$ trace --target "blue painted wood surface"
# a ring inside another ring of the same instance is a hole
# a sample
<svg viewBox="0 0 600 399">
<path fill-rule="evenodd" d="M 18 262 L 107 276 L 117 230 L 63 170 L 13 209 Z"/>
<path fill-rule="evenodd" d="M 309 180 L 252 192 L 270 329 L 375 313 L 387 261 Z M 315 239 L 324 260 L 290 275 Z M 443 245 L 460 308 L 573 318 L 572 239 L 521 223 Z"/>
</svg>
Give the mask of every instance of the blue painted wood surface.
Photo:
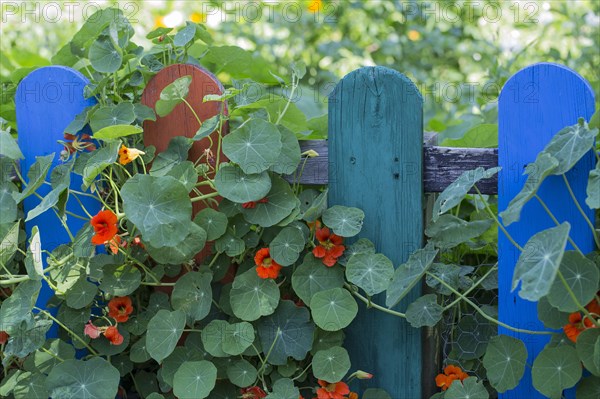
<svg viewBox="0 0 600 399">
<path fill-rule="evenodd" d="M 18 86 L 15 98 L 19 145 L 24 155 L 21 166 L 24 178 L 31 165 L 35 162 L 35 157 L 55 153 L 53 167 L 60 163 L 60 153 L 64 147 L 56 141 L 64 139 L 63 132 L 76 115 L 83 111 L 85 107 L 95 104 L 95 98 L 85 99 L 83 93 L 84 88 L 89 82 L 81 73 L 70 68 L 58 66 L 50 66 L 35 70 L 22 80 Z M 29 238 L 33 226 L 38 226 L 42 245 L 42 249 L 50 251 L 62 244 L 70 242 L 69 236 L 55 213 L 50 210 L 24 224 Z M 43 308 L 54 292 L 44 283 L 36 305 Z M 81 201 L 92 215 L 100 210 L 100 202 L 88 197 L 80 197 Z M 68 216 L 67 225 L 74 235 L 83 227 L 86 221 Z M 36 196 L 32 195 L 25 199 L 23 204 L 25 215 L 41 202 Z M 67 210 L 85 217 L 85 214 L 76 200 L 71 196 L 67 204 Z M 71 188 L 81 190 L 82 180 L 80 176 L 71 174 Z M 36 190 L 41 196 L 45 196 L 51 189 L 47 184 Z M 48 333 L 48 337 L 56 337 L 59 329 L 55 324 Z M 46 180 L 49 181 L 50 171 Z"/>
<path fill-rule="evenodd" d="M 411 252 L 422 245 L 423 229 L 422 178 L 422 144 L 423 140 L 422 97 L 413 83 L 403 75 L 391 69 L 380 67 L 365 67 L 350 73 L 339 82 L 329 99 L 329 206 L 337 204 L 362 208 L 366 214 L 362 231 L 359 236 L 372 240 L 378 250 L 390 258 L 396 267 L 406 260 Z M 345 344 L 350 354 L 353 367 L 374 373 L 374 380 L 354 382 L 353 390 L 362 392 L 369 387 L 379 387 L 388 391 L 393 398 L 421 398 L 421 330 L 413 328 L 403 319 L 374 310 L 368 310 L 361 301 L 358 316 L 348 329 Z M 397 308 L 403 309 L 420 295 L 420 288 L 416 288 Z M 374 297 L 375 302 L 385 305 L 385 297 L 381 294 Z"/>
<path fill-rule="evenodd" d="M 534 161 L 537 155 L 557 132 L 565 126 L 576 124 L 579 117 L 590 118 L 594 110 L 593 90 L 587 82 L 575 72 L 563 66 L 547 63 L 540 63 L 525 68 L 509 79 L 502 90 L 499 100 L 499 164 L 502 168 L 498 179 L 499 211 L 505 210 L 510 201 L 521 189 L 526 179 L 523 173 L 525 165 Z M 520 253 L 499 231 L 499 314 L 500 320 L 514 327 L 533 330 L 543 330 L 545 326 L 537 319 L 537 303 L 522 300 L 518 295 L 518 289 L 511 293 L 513 270 Z M 541 186 L 539 194 L 560 222 L 569 221 L 572 226 L 570 236 L 585 254 L 594 248 L 592 234 L 569 195 L 561 176 L 551 176 Z M 522 247 L 533 234 L 555 225 L 537 200 L 532 199 L 524 208 L 519 222 L 511 224 L 507 230 Z M 586 186 L 589 170 L 593 168 L 595 160 L 591 151 L 566 175 L 580 203 L 584 204 Z M 535 399 L 544 397 L 533 389 L 531 378 L 531 369 L 527 368 L 524 378 L 518 387 L 501 395 L 502 399 Z M 499 333 L 518 337 L 526 343 L 530 364 L 548 341 L 547 336 L 538 336 L 516 333 L 501 328 Z M 587 216 L 593 221 L 594 215 L 590 209 Z"/>
</svg>

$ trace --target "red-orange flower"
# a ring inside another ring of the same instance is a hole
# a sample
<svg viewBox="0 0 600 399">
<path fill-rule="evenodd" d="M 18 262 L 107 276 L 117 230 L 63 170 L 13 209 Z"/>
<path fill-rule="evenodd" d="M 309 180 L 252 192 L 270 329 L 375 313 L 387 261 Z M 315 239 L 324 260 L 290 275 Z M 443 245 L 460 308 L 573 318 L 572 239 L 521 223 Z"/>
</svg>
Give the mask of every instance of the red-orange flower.
<svg viewBox="0 0 600 399">
<path fill-rule="evenodd" d="M 129 316 L 133 311 L 132 300 L 127 296 L 124 297 L 116 297 L 110 300 L 108 304 L 109 312 L 109 316 L 116 320 L 116 321 L 120 323 L 128 321 Z"/>
<path fill-rule="evenodd" d="M 100 211 L 97 215 L 92 218 L 90 222 L 96 234 L 92 238 L 92 243 L 96 245 L 101 245 L 113 239 L 113 237 L 117 234 L 118 230 L 117 224 L 118 220 L 116 215 L 112 211 L 108 210 L 103 210 L 105 211 Z"/>
<path fill-rule="evenodd" d="M 359 399 L 359 397 L 357 393 L 355 392 L 350 392 L 349 396 L 348 394 L 348 399 Z"/>
<path fill-rule="evenodd" d="M 96 149 L 96 145 L 91 141 L 92 137 L 87 134 L 75 135 L 68 133 L 64 133 L 64 139 L 69 141 L 60 141 L 65 148 L 65 152 L 67 152 L 71 154 L 78 151 L 93 151 Z"/>
<path fill-rule="evenodd" d="M 262 199 L 257 201 L 250 201 L 242 204 L 242 208 L 247 209 L 253 209 L 255 208 L 257 203 L 268 203 L 268 198 L 266 197 Z"/>
<path fill-rule="evenodd" d="M 583 318 L 580 312 L 574 312 L 569 315 L 569 323 L 563 327 L 564 332 L 569 339 L 573 342 L 576 342 L 578 337 L 581 332 L 588 328 L 594 327 L 593 322 L 589 318 L 583 319 Z"/>
<path fill-rule="evenodd" d="M 115 235 L 108 243 L 110 250 L 114 255 L 118 254 L 119 250 L 119 248 L 121 245 L 122 240 L 120 236 L 119 235 Z"/>
<path fill-rule="evenodd" d="M 9 336 L 5 331 L 0 331 L 0 345 L 4 345 L 8 340 Z"/>
<path fill-rule="evenodd" d="M 589 312 L 594 314 L 600 316 L 600 305 L 597 299 L 595 297 L 587 306 L 586 304 L 586 308 Z M 600 297 L 600 290 L 596 295 L 596 297 Z"/>
<path fill-rule="evenodd" d="M 317 390 L 317 395 L 318 399 L 344 399 L 344 396 L 349 394 L 350 392 L 348 385 L 344 382 L 330 383 L 322 380 L 318 380 L 318 384 L 322 387 Z"/>
<path fill-rule="evenodd" d="M 270 252 L 269 248 L 261 248 L 256 254 L 254 258 L 256 266 L 256 270 L 259 277 L 265 279 L 270 278 L 274 279 L 277 278 L 282 267 L 282 266 L 275 262 L 270 256 Z"/>
<path fill-rule="evenodd" d="M 250 387 L 241 389 L 242 397 L 242 398 L 247 399 L 261 399 L 266 397 L 267 395 L 261 388 L 257 386 L 252 386 L 254 387 Z"/>
<path fill-rule="evenodd" d="M 316 237 L 320 244 L 313 249 L 313 255 L 317 258 L 321 258 L 323 263 L 327 266 L 330 267 L 334 266 L 338 259 L 344 252 L 345 248 L 342 244 L 343 238 L 335 234 L 331 233 L 329 228 L 326 227 L 322 228 L 317 228 Z"/>
<path fill-rule="evenodd" d="M 122 335 L 119 332 L 116 326 L 109 326 L 104 333 L 104 336 L 109 340 L 112 345 L 118 345 L 122 344 L 124 339 Z"/>
<path fill-rule="evenodd" d="M 463 371 L 459 366 L 449 365 L 445 367 L 443 374 L 438 374 L 435 379 L 437 387 L 441 387 L 443 391 L 447 390 L 456 379 L 462 381 L 470 376 Z"/>
</svg>

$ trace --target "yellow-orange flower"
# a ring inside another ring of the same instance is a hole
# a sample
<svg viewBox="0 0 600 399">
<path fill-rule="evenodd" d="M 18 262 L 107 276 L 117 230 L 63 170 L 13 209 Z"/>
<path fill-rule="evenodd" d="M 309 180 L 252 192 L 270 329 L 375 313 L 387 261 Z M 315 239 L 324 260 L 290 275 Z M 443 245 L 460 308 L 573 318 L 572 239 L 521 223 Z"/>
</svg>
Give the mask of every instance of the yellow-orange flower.
<svg viewBox="0 0 600 399">
<path fill-rule="evenodd" d="M 195 12 L 191 14 L 189 18 L 190 20 L 191 21 L 195 23 L 202 23 L 206 21 L 206 16 L 207 15 L 200 13 Z"/>
<path fill-rule="evenodd" d="M 119 163 L 123 165 L 125 165 L 131 162 L 137 158 L 141 155 L 145 155 L 145 152 L 142 151 L 134 148 L 129 148 L 123 145 L 122 145 L 120 150 L 119 151 Z"/>
<path fill-rule="evenodd" d="M 449 365 L 445 367 L 443 374 L 439 374 L 435 377 L 436 385 L 444 391 L 448 389 L 456 379 L 462 381 L 470 376 L 459 367 L 453 365 Z"/>
<path fill-rule="evenodd" d="M 309 11 L 312 13 L 316 13 L 322 10 L 323 8 L 322 0 L 315 0 L 311 1 L 308 7 L 308 11 Z"/>
<path fill-rule="evenodd" d="M 416 41 L 420 39 L 421 37 L 421 33 L 415 30 L 410 30 L 407 35 L 410 41 Z"/>
<path fill-rule="evenodd" d="M 164 17 L 160 16 L 155 18 L 155 27 L 166 27 L 166 25 L 164 23 Z"/>
</svg>

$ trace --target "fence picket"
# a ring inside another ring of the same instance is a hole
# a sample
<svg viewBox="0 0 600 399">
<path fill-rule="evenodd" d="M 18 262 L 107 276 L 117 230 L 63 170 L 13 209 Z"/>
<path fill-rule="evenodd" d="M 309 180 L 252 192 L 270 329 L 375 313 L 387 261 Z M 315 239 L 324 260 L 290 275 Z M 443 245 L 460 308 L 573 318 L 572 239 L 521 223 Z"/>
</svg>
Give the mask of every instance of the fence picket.
<svg viewBox="0 0 600 399">
<path fill-rule="evenodd" d="M 537 155 L 557 132 L 565 126 L 576 124 L 578 117 L 590 118 L 594 110 L 594 99 L 593 90 L 585 80 L 576 73 L 563 66 L 547 63 L 539 63 L 523 69 L 509 79 L 502 90 L 499 100 L 499 143 L 498 160 L 502 170 L 498 176 L 499 211 L 505 210 L 510 201 L 521 189 L 525 181 L 524 166 L 534 161 Z M 518 296 L 517 290 L 511 292 L 513 270 L 520 253 L 499 231 L 499 320 L 515 327 L 533 330 L 543 330 L 545 326 L 538 320 L 536 303 L 525 301 Z M 571 225 L 571 237 L 584 253 L 594 250 L 592 233 L 577 210 L 561 176 L 552 176 L 545 181 L 538 193 L 560 222 L 569 221 Z M 555 225 L 538 201 L 532 199 L 523 209 L 521 220 L 506 228 L 521 247 L 533 234 Z M 587 177 L 595 162 L 594 156 L 591 151 L 566 175 L 579 202 L 584 204 Z M 531 369 L 527 367 L 525 375 L 518 387 L 501 395 L 502 399 L 545 398 L 532 387 Z M 530 364 L 548 341 L 547 337 L 515 333 L 501 328 L 499 333 L 514 336 L 523 340 L 527 346 Z M 587 216 L 593 221 L 593 211 L 589 210 Z"/>
<path fill-rule="evenodd" d="M 95 104 L 95 98 L 85 99 L 83 93 L 84 87 L 90 82 L 80 73 L 70 68 L 58 66 L 48 66 L 33 71 L 19 83 L 15 98 L 19 145 L 24 156 L 21 165 L 24 177 L 37 156 L 41 156 L 55 153 L 51 169 L 60 163 L 60 153 L 64 147 L 56 141 L 64 139 L 63 132 L 76 115 L 83 111 L 85 107 Z M 25 223 L 28 238 L 34 225 L 39 227 L 42 249 L 50 251 L 60 245 L 71 241 L 65 229 L 56 215 L 52 211 L 48 211 Z M 54 293 L 45 282 L 35 305 L 42 308 Z M 82 196 L 80 200 L 90 213 L 95 214 L 100 210 L 100 203 L 92 198 Z M 69 216 L 67 222 L 70 231 L 74 234 L 84 226 L 85 221 Z M 40 203 L 40 199 L 33 195 L 25 199 L 23 203 L 25 215 Z M 80 215 L 85 215 L 76 199 L 71 196 L 67 204 L 67 210 Z M 75 190 L 81 190 L 82 178 L 72 172 L 70 187 Z M 44 197 L 51 189 L 48 185 L 43 185 L 36 192 Z M 58 326 L 54 325 L 47 335 L 50 337 L 58 337 Z"/>
<path fill-rule="evenodd" d="M 364 210 L 366 216 L 360 236 L 369 238 L 376 244 L 376 248 L 390 258 L 396 267 L 406 260 L 411 252 L 422 245 L 423 230 L 422 179 L 422 149 L 423 143 L 422 98 L 414 84 L 402 74 L 384 67 L 366 67 L 352 72 L 340 81 L 329 98 L 329 206 L 339 204 L 358 207 Z M 370 386 L 386 389 L 394 398 L 421 398 L 420 380 L 422 364 L 420 331 L 409 326 L 407 322 L 397 317 L 366 309 L 361 302 L 359 314 L 347 331 L 346 343 L 354 367 L 369 371 L 376 376 L 372 381 L 361 381 L 359 388 L 363 390 Z M 417 287 L 398 307 L 403 309 L 420 295 Z M 386 302 L 380 295 L 375 298 L 378 303 Z"/>
</svg>

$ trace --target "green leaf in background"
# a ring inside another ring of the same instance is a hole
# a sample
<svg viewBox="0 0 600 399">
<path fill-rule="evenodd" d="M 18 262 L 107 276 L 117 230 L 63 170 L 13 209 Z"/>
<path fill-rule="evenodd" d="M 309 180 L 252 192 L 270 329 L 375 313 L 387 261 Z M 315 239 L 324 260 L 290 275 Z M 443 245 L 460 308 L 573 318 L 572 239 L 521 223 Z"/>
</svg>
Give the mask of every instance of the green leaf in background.
<svg viewBox="0 0 600 399">
<path fill-rule="evenodd" d="M 98 291 L 97 286 L 89 281 L 83 276 L 67 291 L 66 296 L 66 302 L 68 307 L 75 309 L 80 309 L 85 307 L 92 303 Z"/>
<path fill-rule="evenodd" d="M 46 375 L 38 373 L 24 372 L 17 377 L 16 384 L 13 391 L 14 399 L 46 399 L 49 397 L 49 393 L 46 387 Z"/>
<path fill-rule="evenodd" d="M 300 392 L 298 388 L 294 385 L 294 381 L 288 378 L 279 378 L 273 385 L 273 391 L 265 399 L 296 399 L 300 397 Z"/>
<path fill-rule="evenodd" d="M 298 307 L 291 301 L 284 300 L 280 302 L 275 312 L 271 315 L 261 319 L 257 326 L 258 333 L 262 347 L 266 354 L 270 347 L 274 348 L 270 351 L 269 363 L 276 365 L 283 365 L 287 363 L 288 357 L 292 357 L 297 360 L 301 360 L 305 358 L 307 353 L 311 350 L 314 331 L 314 325 L 310 320 L 310 315 L 307 307 Z"/>
<path fill-rule="evenodd" d="M 90 116 L 90 126 L 95 135 L 98 132 L 104 128 L 111 126 L 124 125 L 129 125 L 134 122 L 135 118 L 134 105 L 129 102 L 122 102 L 118 104 L 100 107 Z"/>
<path fill-rule="evenodd" d="M 563 390 L 573 387 L 580 379 L 582 375 L 582 367 L 576 351 L 573 347 L 567 346 L 559 346 L 552 348 L 546 348 L 538 355 L 533 364 L 532 371 L 532 378 L 533 386 L 541 393 L 553 399 L 560 399 Z"/>
<path fill-rule="evenodd" d="M 517 288 L 519 281 L 521 282 L 521 288 L 518 295 L 525 300 L 536 301 L 542 297 L 547 295 L 554 281 L 562 259 L 570 229 L 570 225 L 567 221 L 560 225 L 540 232 L 531 237 L 524 247 L 515 267 L 512 286 L 512 292 Z"/>
<path fill-rule="evenodd" d="M 236 276 L 230 292 L 230 300 L 233 312 L 239 318 L 245 321 L 253 321 L 258 319 L 262 316 L 266 316 L 272 314 L 275 310 L 279 301 L 280 293 L 279 288 L 273 279 L 261 279 L 253 268 L 240 275 Z"/>
<path fill-rule="evenodd" d="M 597 365 L 600 364 L 600 351 L 595 350 L 595 346 L 600 340 L 600 328 L 587 328 L 577 336 L 576 349 L 579 358 L 587 370 L 594 375 L 600 377 L 600 367 Z"/>
<path fill-rule="evenodd" d="M 25 220 L 26 222 L 35 218 L 53 207 L 57 205 L 61 196 L 68 187 L 67 185 L 59 185 L 48 193 L 37 206 L 29 211 Z"/>
<path fill-rule="evenodd" d="M 570 170 L 593 146 L 595 138 L 598 133 L 598 129 L 589 129 L 588 125 L 583 118 L 580 118 L 578 124 L 561 129 L 551 140 L 545 148 L 544 152 L 549 154 L 558 161 L 558 165 L 551 173 L 557 175 L 563 174 Z"/>
<path fill-rule="evenodd" d="M 269 192 L 271 188 L 271 180 L 267 172 L 263 172 L 259 174 L 253 174 L 247 175 L 237 166 L 230 164 L 223 164 L 219 169 L 214 180 L 215 185 L 220 195 L 233 202 L 242 203 L 253 201 L 257 201 L 265 197 Z"/>
<path fill-rule="evenodd" d="M 576 393 L 576 399 L 596 399 L 600 397 L 600 377 L 590 376 L 584 378 L 577 384 Z"/>
<path fill-rule="evenodd" d="M 489 178 L 496 174 L 501 168 L 493 168 L 485 170 L 484 168 L 480 167 L 465 172 L 452 183 L 439 195 L 434 204 L 432 216 L 433 221 L 437 221 L 440 216 L 459 204 L 473 187 L 480 180 Z"/>
<path fill-rule="evenodd" d="M 121 143 L 117 141 L 107 143 L 106 147 L 104 147 L 96 151 L 94 151 L 87 161 L 83 170 L 83 186 L 84 190 L 91 186 L 95 179 L 110 165 L 116 161 Z"/>
<path fill-rule="evenodd" d="M 222 346 L 222 350 L 227 354 L 231 356 L 237 356 L 242 354 L 245 350 L 251 346 L 255 339 L 254 326 L 247 322 L 241 322 L 226 325 L 223 333 Z"/>
<path fill-rule="evenodd" d="M 312 366 L 313 374 L 316 378 L 332 383 L 341 381 L 350 369 L 351 365 L 348 353 L 344 348 L 338 346 L 325 350 L 318 351 L 313 358 Z"/>
<path fill-rule="evenodd" d="M 46 334 L 53 323 L 51 320 L 47 320 L 39 317 L 29 317 L 27 321 L 22 321 L 17 327 L 12 329 L 9 339 L 4 348 L 4 356 L 9 357 L 14 356 L 18 358 L 24 358 L 44 345 Z"/>
<path fill-rule="evenodd" d="M 16 186 L 10 182 L 4 182 L 0 184 L 0 225 L 4 224 L 8 224 L 15 221 L 17 218 L 17 210 L 18 212 L 17 203 L 14 197 L 18 191 Z"/>
<path fill-rule="evenodd" d="M 597 267 L 594 262 L 582 255 L 576 251 L 566 251 L 559 266 L 559 270 L 569 286 L 571 292 L 568 291 L 561 279 L 555 279 L 548 294 L 547 299 L 551 305 L 563 312 L 574 312 L 579 310 L 579 304 L 588 304 L 594 297 L 597 291 L 600 278 L 600 274 Z M 575 295 L 576 303 L 571 295 Z"/>
<path fill-rule="evenodd" d="M 187 45 L 195 37 L 197 25 L 194 23 L 187 21 L 185 27 L 179 30 L 175 35 L 173 39 L 173 45 L 181 47 Z"/>
<path fill-rule="evenodd" d="M 585 201 L 588 207 L 592 209 L 600 209 L 600 162 L 597 162 L 595 169 L 591 170 L 589 174 L 587 186 L 587 196 Z"/>
<path fill-rule="evenodd" d="M 364 391 L 364 393 L 362 399 L 392 399 L 392 398 L 385 390 L 376 388 L 369 388 Z"/>
<path fill-rule="evenodd" d="M 156 248 L 149 243 L 146 246 L 148 253 L 153 259 L 159 263 L 166 264 L 179 264 L 184 263 L 190 260 L 204 248 L 206 241 L 206 233 L 201 227 L 194 223 L 190 222 L 189 233 L 183 241 L 175 246 L 161 247 Z"/>
<path fill-rule="evenodd" d="M 141 232 L 145 240 L 152 246 L 156 247 L 175 246 L 182 242 L 188 235 L 191 227 L 191 219 L 192 205 L 186 189 L 179 181 L 169 176 L 154 176 L 137 174 L 125 183 L 120 191 L 123 201 L 123 209 L 127 217 Z"/>
<path fill-rule="evenodd" d="M 361 238 L 346 248 L 343 255 L 338 259 L 338 263 L 344 266 L 346 266 L 349 259 L 353 256 L 357 254 L 375 254 L 375 246 L 369 239 Z"/>
<path fill-rule="evenodd" d="M 227 367 L 226 374 L 227 372 L 227 377 L 232 383 L 241 388 L 249 387 L 254 383 L 257 377 L 257 370 L 251 363 L 246 360 L 242 359 L 236 361 Z"/>
<path fill-rule="evenodd" d="M 174 376 L 173 383 L 173 392 L 179 399 L 202 399 L 208 397 L 215 386 L 217 377 L 217 369 L 212 362 L 204 361 L 200 361 L 184 362 L 177 371 Z"/>
<path fill-rule="evenodd" d="M 156 121 L 156 115 L 153 109 L 145 105 L 140 103 L 136 103 L 135 105 L 134 103 L 134 111 L 136 118 L 136 122 L 140 124 L 146 120 Z"/>
<path fill-rule="evenodd" d="M 470 128 L 461 139 L 445 139 L 441 145 L 447 147 L 474 148 L 498 148 L 498 124 L 484 124 L 478 125 Z"/>
<path fill-rule="evenodd" d="M 63 362 L 57 358 L 64 360 L 73 359 L 75 356 L 75 350 L 73 346 L 59 339 L 53 339 L 55 338 L 46 340 L 43 346 L 26 359 L 24 365 L 27 370 L 31 371 L 35 371 L 47 374 L 57 365 Z"/>
<path fill-rule="evenodd" d="M 108 140 L 115 139 L 132 135 L 141 133 L 144 131 L 141 127 L 129 125 L 113 125 L 102 128 L 98 131 L 94 133 L 93 137 L 96 139 Z"/>
<path fill-rule="evenodd" d="M 169 142 L 167 150 L 159 153 L 153 163 L 150 173 L 151 175 L 160 176 L 167 175 L 176 166 L 187 161 L 188 157 L 188 153 L 193 143 L 191 139 L 181 136 L 177 136 L 172 138 Z"/>
<path fill-rule="evenodd" d="M 328 290 L 322 291 L 315 294 L 312 298 L 309 304 L 314 321 L 322 329 L 328 331 L 335 331 L 340 330 L 348 326 L 356 316 L 358 311 L 358 306 L 351 293 L 342 288 L 334 288 Z"/>
<path fill-rule="evenodd" d="M 42 258 L 42 246 L 38 226 L 34 226 L 31 232 L 31 236 L 29 240 L 29 245 L 27 251 L 27 255 L 25 260 L 25 264 L 27 271 L 28 276 L 33 280 L 41 280 L 44 274 L 44 270 Z"/>
<path fill-rule="evenodd" d="M 19 243 L 19 234 L 20 222 L 15 222 L 11 227 L 7 227 L 6 232 L 2 238 L 0 245 L 0 264 L 7 265 L 17 251 Z"/>
<path fill-rule="evenodd" d="M 234 236 L 233 234 L 227 233 L 215 241 L 215 248 L 217 252 L 222 253 L 224 252 L 227 256 L 232 257 L 238 256 L 244 252 L 246 248 L 244 240 Z"/>
<path fill-rule="evenodd" d="M 334 205 L 323 212 L 322 219 L 324 224 L 332 229 L 334 233 L 343 237 L 352 237 L 358 234 L 362 228 L 364 217 L 365 216 L 363 211 L 357 208 Z"/>
<path fill-rule="evenodd" d="M 156 103 L 155 106 L 156 113 L 162 118 L 172 112 L 172 110 L 186 98 L 189 92 L 189 87 L 192 81 L 191 76 L 184 76 L 175 80 L 175 81 L 168 85 L 161 91 L 159 99 Z"/>
<path fill-rule="evenodd" d="M 12 193 L 14 200 L 18 203 L 22 201 L 25 198 L 32 194 L 43 184 L 45 180 L 55 155 L 54 153 L 44 156 L 36 156 L 36 160 L 27 173 L 27 181 L 25 189 L 21 193 L 17 192 Z"/>
<path fill-rule="evenodd" d="M 321 216 L 323 212 L 327 207 L 327 197 L 328 189 L 326 189 L 322 192 L 315 190 L 305 190 L 300 193 L 299 198 L 301 202 L 301 211 L 303 212 L 302 219 L 309 222 L 313 222 Z"/>
<path fill-rule="evenodd" d="M 386 294 L 386 306 L 390 308 L 398 304 L 422 278 L 432 264 L 438 251 L 429 245 L 424 248 L 419 249 L 410 255 L 406 263 L 399 266 L 394 273 Z"/>
<path fill-rule="evenodd" d="M 193 326 L 194 322 L 204 319 L 209 314 L 212 303 L 212 292 L 211 285 L 212 275 L 209 273 L 189 272 L 178 278 L 176 282 L 171 297 L 171 302 L 173 309 L 185 312 L 188 324 Z"/>
<path fill-rule="evenodd" d="M 157 312 L 148 323 L 148 328 L 146 338 L 146 349 L 150 356 L 159 363 L 172 353 L 184 329 L 186 320 L 186 316 L 183 311 L 177 310 L 172 312 L 162 309 Z"/>
<path fill-rule="evenodd" d="M 211 355 L 215 357 L 226 357 L 230 356 L 223 350 L 223 341 L 226 329 L 229 324 L 226 320 L 215 319 L 211 321 L 202 329 L 201 338 L 204 349 Z"/>
<path fill-rule="evenodd" d="M 117 394 L 120 378 L 119 371 L 103 358 L 98 357 L 94 357 L 87 361 L 77 360 L 67 360 L 55 366 L 50 372 L 46 381 L 46 386 L 50 394 L 53 399 L 73 399 L 77 398 L 96 399 L 114 399 Z"/>
<path fill-rule="evenodd" d="M 270 170 L 276 173 L 290 175 L 295 172 L 301 160 L 301 153 L 300 146 L 295 134 L 284 126 L 280 125 L 277 127 L 281 135 L 282 149 L 277 159 L 273 163 Z"/>
<path fill-rule="evenodd" d="M 432 241 L 440 248 L 447 249 L 455 247 L 460 244 L 478 237 L 487 231 L 495 222 L 491 219 L 487 219 L 466 221 L 451 214 L 443 214 L 436 221 L 428 225 L 424 233 L 433 240 Z"/>
<path fill-rule="evenodd" d="M 519 221 L 522 209 L 529 200 L 534 197 L 545 178 L 553 173 L 559 165 L 559 161 L 548 153 L 542 152 L 537 157 L 534 163 L 528 164 L 525 169 L 525 174 L 528 175 L 525 184 L 521 190 L 510 202 L 507 208 L 499 214 L 505 226 L 507 226 L 514 222 Z"/>
<path fill-rule="evenodd" d="M 489 394 L 484 385 L 482 381 L 478 381 L 477 377 L 469 377 L 462 381 L 454 381 L 450 387 L 446 392 L 445 399 L 489 399 Z"/>
<path fill-rule="evenodd" d="M 344 273 L 342 268 L 337 265 L 330 267 L 325 267 L 320 259 L 316 259 L 312 253 L 308 253 L 305 257 L 302 264 L 297 267 L 292 276 L 292 286 L 295 292 L 302 301 L 306 304 L 310 304 L 312 297 L 318 292 L 334 288 L 341 288 L 344 283 Z"/>
<path fill-rule="evenodd" d="M 31 311 L 38 297 L 41 286 L 41 282 L 36 280 L 29 280 L 19 284 L 8 298 L 3 301 L 0 308 L 0 316 L 1 330 L 6 332 L 10 335 L 14 335 L 21 323 L 31 320 Z"/>
<path fill-rule="evenodd" d="M 284 218 L 290 214 L 297 204 L 296 198 L 288 182 L 276 175 L 271 175 L 272 186 L 265 198 L 267 202 L 259 203 L 253 208 L 243 210 L 244 217 L 249 223 L 261 225 L 261 227 L 269 227 L 281 222 Z"/>
<path fill-rule="evenodd" d="M 197 172 L 193 162 L 186 160 L 173 166 L 165 175 L 173 177 L 185 186 L 188 192 L 191 192 L 194 188 L 198 181 L 198 172 Z"/>
<path fill-rule="evenodd" d="M 346 277 L 348 281 L 356 285 L 365 291 L 370 296 L 383 292 L 389 287 L 391 280 L 394 275 L 394 268 L 392 262 L 382 254 L 373 254 L 363 253 L 352 256 L 347 263 L 346 270 Z"/>
<path fill-rule="evenodd" d="M 437 298 L 435 294 L 429 294 L 420 297 L 408 306 L 406 312 L 406 319 L 413 327 L 417 328 L 425 326 L 429 326 L 430 327 L 436 325 L 441 319 L 444 308 L 437 303 Z"/>
<path fill-rule="evenodd" d="M 434 289 L 439 293 L 443 295 L 448 295 L 453 294 L 451 290 L 440 282 L 439 280 L 441 280 L 451 287 L 460 287 L 461 281 L 461 273 L 464 269 L 456 265 L 440 263 L 433 263 L 428 271 L 426 278 L 426 284 L 430 287 Z"/>
<path fill-rule="evenodd" d="M 216 74 L 223 72 L 228 73 L 232 77 L 238 79 L 249 78 L 261 83 L 278 84 L 277 80 L 268 72 L 273 68 L 265 59 L 248 51 L 236 46 L 210 46 L 207 50 L 203 50 L 202 63 L 207 66 Z"/>
<path fill-rule="evenodd" d="M 483 364 L 487 372 L 490 383 L 497 391 L 501 393 L 516 387 L 524 374 L 527 358 L 527 350 L 524 343 L 519 339 L 504 335 L 494 336 L 489 342 L 483 360 Z"/>
<path fill-rule="evenodd" d="M 565 325 L 569 324 L 569 313 L 563 312 L 549 304 L 548 297 L 541 297 L 537 304 L 538 318 L 543 323 L 545 327 L 553 329 L 562 329 Z"/>
<path fill-rule="evenodd" d="M 192 139 L 192 140 L 197 141 L 209 136 L 211 133 L 215 132 L 219 125 L 221 116 L 222 115 L 218 114 L 204 121 Z"/>
<path fill-rule="evenodd" d="M 88 57 L 93 68 L 97 71 L 103 73 L 113 73 L 120 69 L 123 59 L 122 51 L 116 47 L 111 40 L 105 37 L 101 37 L 93 42 L 90 48 Z"/>
<path fill-rule="evenodd" d="M 271 257 L 279 264 L 283 266 L 289 266 L 296 262 L 305 245 L 305 241 L 303 233 L 298 229 L 294 227 L 286 227 L 279 232 L 269 245 Z"/>
<path fill-rule="evenodd" d="M 227 216 L 223 213 L 218 211 L 211 208 L 205 208 L 196 214 L 193 222 L 197 224 L 205 230 L 207 234 L 207 240 L 212 241 L 222 236 L 226 232 L 228 221 Z"/>
<path fill-rule="evenodd" d="M 23 159 L 24 157 L 17 143 L 10 133 L 4 130 L 0 130 L 0 155 L 7 157 L 13 160 Z"/>
<path fill-rule="evenodd" d="M 103 268 L 104 273 L 102 281 L 100 285 L 100 289 L 111 295 L 118 296 L 126 296 L 134 292 L 141 285 L 141 273 L 137 267 L 130 263 L 131 264 L 117 265 L 109 265 Z"/>
<path fill-rule="evenodd" d="M 271 123 L 261 119 L 250 119 L 237 129 L 227 135 L 223 139 L 223 152 L 228 158 L 239 165 L 245 174 L 254 174 L 262 172 L 270 168 L 278 158 L 282 148 L 281 139 L 281 135 L 277 127 Z"/>
</svg>

